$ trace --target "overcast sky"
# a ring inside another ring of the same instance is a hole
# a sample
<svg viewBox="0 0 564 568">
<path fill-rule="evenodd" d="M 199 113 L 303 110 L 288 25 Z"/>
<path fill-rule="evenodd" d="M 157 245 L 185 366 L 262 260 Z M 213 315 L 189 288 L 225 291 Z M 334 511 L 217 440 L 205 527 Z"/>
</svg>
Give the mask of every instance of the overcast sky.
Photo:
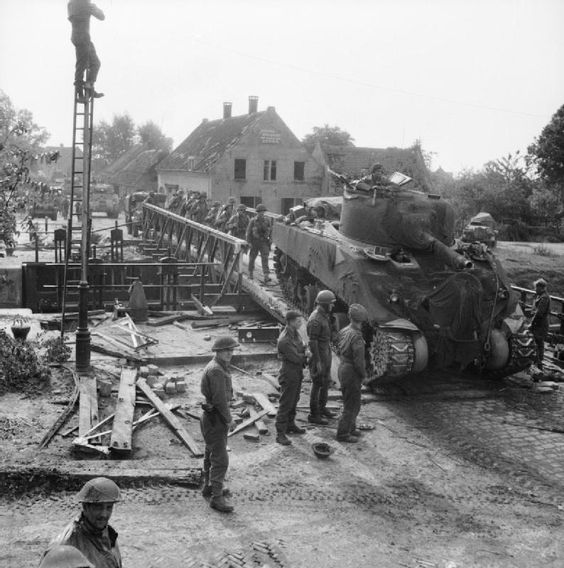
<svg viewBox="0 0 564 568">
<path fill-rule="evenodd" d="M 107 14 L 104 22 L 92 19 L 91 34 L 102 64 L 96 88 L 107 95 L 96 104 L 95 120 L 110 120 L 114 114 L 128 112 L 137 124 L 153 119 L 178 145 L 203 119 L 221 118 L 223 101 L 233 101 L 233 115 L 246 113 L 249 95 L 259 96 L 259 111 L 271 105 L 299 138 L 322 124 L 337 125 L 352 135 L 358 147 L 410 146 L 418 137 L 426 150 L 437 153 L 433 164 L 455 172 L 467 167 L 478 167 L 517 149 L 525 150 L 564 102 L 564 0 L 99 0 L 95 3 Z M 17 108 L 30 108 L 37 122 L 51 132 L 50 144 L 71 144 L 74 54 L 64 0 L 0 0 L 0 85 Z"/>
</svg>

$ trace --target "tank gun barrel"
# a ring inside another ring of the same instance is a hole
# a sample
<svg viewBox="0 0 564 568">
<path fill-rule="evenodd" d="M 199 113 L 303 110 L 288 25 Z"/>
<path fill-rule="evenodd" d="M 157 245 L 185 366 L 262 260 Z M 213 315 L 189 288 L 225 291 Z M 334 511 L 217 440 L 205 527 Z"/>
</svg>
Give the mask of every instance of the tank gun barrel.
<svg viewBox="0 0 564 568">
<path fill-rule="evenodd" d="M 457 253 L 442 243 L 442 242 L 435 238 L 430 236 L 433 254 L 438 258 L 453 268 L 458 269 L 468 269 L 473 267 L 473 263 L 465 257 Z"/>
</svg>

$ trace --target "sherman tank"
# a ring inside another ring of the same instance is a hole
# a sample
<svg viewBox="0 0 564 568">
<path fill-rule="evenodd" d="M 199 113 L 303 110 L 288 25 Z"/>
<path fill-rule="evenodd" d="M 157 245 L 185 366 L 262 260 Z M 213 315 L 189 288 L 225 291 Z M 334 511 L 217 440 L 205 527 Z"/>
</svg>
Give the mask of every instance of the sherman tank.
<svg viewBox="0 0 564 568">
<path fill-rule="evenodd" d="M 367 342 L 367 356 L 374 379 L 395 379 L 430 369 L 453 368 L 460 370 L 471 367 L 498 377 L 513 373 L 530 365 L 534 357 L 534 342 L 526 327 L 525 317 L 504 270 L 490 249 L 484 243 L 463 243 L 454 239 L 454 215 L 452 207 L 438 196 L 421 192 L 389 181 L 373 185 L 365 182 L 345 184 L 339 219 L 331 219 L 316 207 L 317 212 L 274 222 L 275 268 L 283 291 L 288 300 L 308 315 L 313 308 L 316 295 L 322 289 L 331 289 L 338 299 L 334 312 L 334 322 L 337 329 L 345 324 L 348 304 L 359 303 L 367 308 L 370 319 L 364 332 Z"/>
</svg>

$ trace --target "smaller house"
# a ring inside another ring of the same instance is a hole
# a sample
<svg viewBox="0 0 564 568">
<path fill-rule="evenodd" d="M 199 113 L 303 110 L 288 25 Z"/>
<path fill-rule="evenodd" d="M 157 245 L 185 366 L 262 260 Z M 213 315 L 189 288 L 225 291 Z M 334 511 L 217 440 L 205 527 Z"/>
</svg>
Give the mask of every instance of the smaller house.
<svg viewBox="0 0 564 568">
<path fill-rule="evenodd" d="M 329 173 L 329 169 L 337 173 L 356 179 L 368 174 L 375 163 L 380 163 L 389 174 L 397 171 L 413 178 L 413 184 L 409 186 L 425 192 L 431 192 L 431 175 L 425 163 L 420 148 L 416 146 L 405 148 L 390 147 L 385 149 L 350 146 L 343 146 L 321 145 L 318 141 L 312 153 L 313 158 L 322 165 L 325 173 L 322 184 L 324 195 L 339 194 L 342 190 L 341 184 Z"/>
<path fill-rule="evenodd" d="M 98 180 L 113 185 L 115 190 L 122 196 L 138 191 L 158 191 L 156 165 L 167 155 L 166 151 L 149 148 L 147 145 L 140 144 L 136 144 L 126 151 L 122 156 L 102 170 L 97 176 Z"/>
</svg>

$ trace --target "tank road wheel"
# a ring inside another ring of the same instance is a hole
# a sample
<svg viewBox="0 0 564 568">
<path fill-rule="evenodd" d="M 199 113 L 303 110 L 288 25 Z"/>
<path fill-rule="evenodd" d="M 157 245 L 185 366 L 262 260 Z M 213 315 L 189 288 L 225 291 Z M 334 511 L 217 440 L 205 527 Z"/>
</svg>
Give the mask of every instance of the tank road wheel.
<svg viewBox="0 0 564 568">
<path fill-rule="evenodd" d="M 507 365 L 501 369 L 492 371 L 485 371 L 483 375 L 487 378 L 493 380 L 498 380 L 502 378 L 513 374 L 528 368 L 535 360 L 536 356 L 536 346 L 531 332 L 528 330 L 513 334 L 509 338 L 509 342 L 510 356 Z"/>
<path fill-rule="evenodd" d="M 415 355 L 415 349 L 412 336 L 408 334 L 395 330 L 376 329 L 369 352 L 375 378 L 400 378 L 414 371 Z"/>
</svg>

